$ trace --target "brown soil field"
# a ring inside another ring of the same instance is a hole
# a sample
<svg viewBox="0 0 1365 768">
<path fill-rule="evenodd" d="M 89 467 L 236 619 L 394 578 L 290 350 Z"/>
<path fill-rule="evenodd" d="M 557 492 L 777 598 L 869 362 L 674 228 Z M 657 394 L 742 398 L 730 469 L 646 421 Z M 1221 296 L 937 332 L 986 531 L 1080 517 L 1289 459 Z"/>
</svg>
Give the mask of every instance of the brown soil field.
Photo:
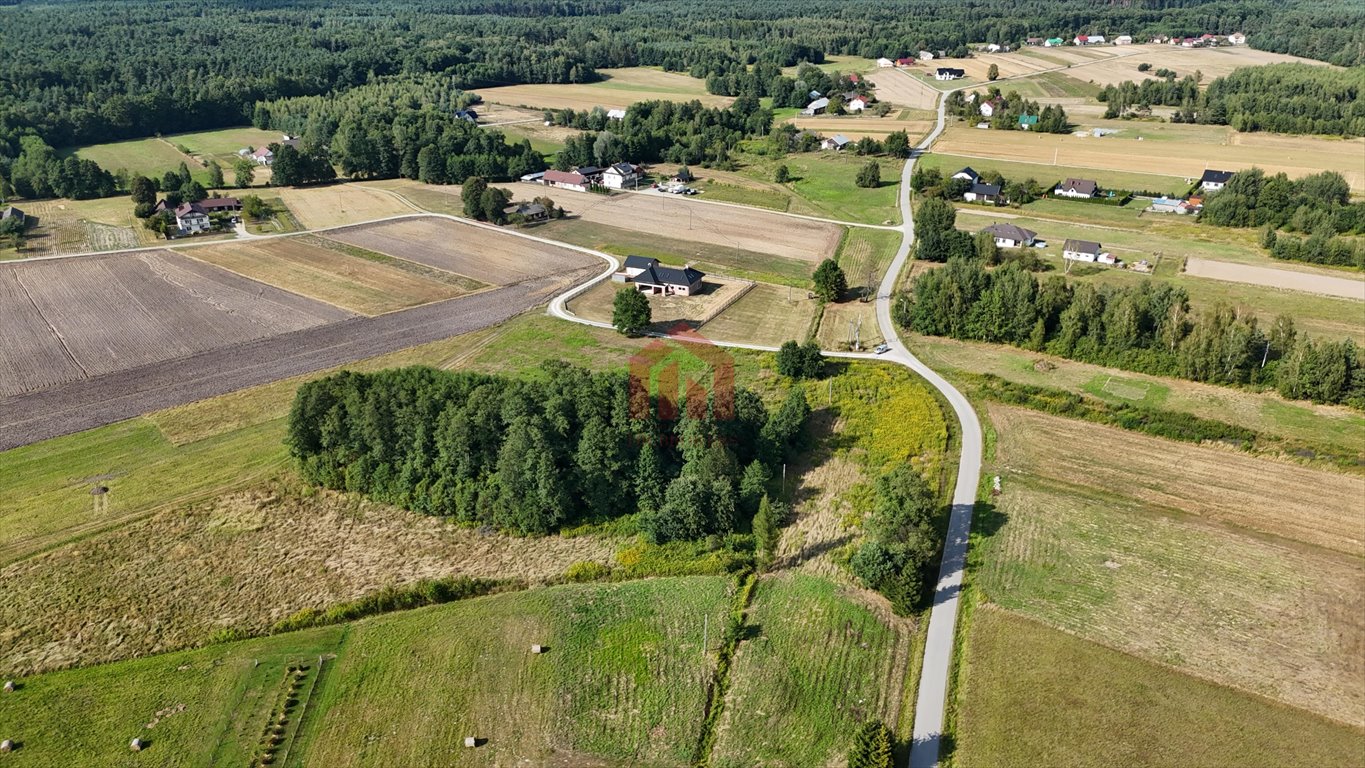
<svg viewBox="0 0 1365 768">
<path fill-rule="evenodd" d="M 1310 273 L 1301 271 L 1232 263 L 1193 257 L 1189 257 L 1185 263 L 1185 273 L 1194 276 L 1288 290 L 1302 291 L 1365 301 L 1365 281 L 1353 278 Z"/>
<path fill-rule="evenodd" d="M 488 102 L 517 106 L 560 109 L 590 110 L 595 107 L 612 108 L 625 108 L 638 101 L 661 100 L 684 101 L 700 100 L 706 106 L 728 106 L 734 99 L 706 93 L 704 81 L 686 75 L 642 67 L 597 70 L 608 79 L 601 82 L 588 84 L 536 84 L 482 88 L 477 91 Z"/>
<path fill-rule="evenodd" d="M 237 242 L 185 250 L 185 255 L 210 263 L 252 279 L 338 306 L 362 314 L 373 315 L 453 297 L 464 292 L 456 284 L 429 279 L 392 264 L 347 254 L 338 249 L 320 247 L 324 239 L 295 238 Z M 391 263 L 397 260 L 378 257 Z"/>
<path fill-rule="evenodd" d="M 298 188 L 282 187 L 276 189 L 280 198 L 304 228 L 315 229 L 352 224 L 393 216 L 413 213 L 416 209 L 399 198 L 379 188 L 351 183 L 315 187 Z"/>
<path fill-rule="evenodd" d="M 933 110 L 937 109 L 938 90 L 904 72 L 892 68 L 880 69 L 868 74 L 868 81 L 875 87 L 877 99 L 900 106 L 923 110 Z"/>
<path fill-rule="evenodd" d="M 1258 167 L 1272 174 L 1282 171 L 1294 178 L 1326 170 L 1340 171 L 1355 191 L 1365 190 L 1365 170 L 1343 167 L 1341 157 L 1365 155 L 1365 138 L 1341 140 L 1304 136 L 1231 132 L 1225 145 L 1179 140 L 1137 142 L 1136 138 L 1118 135 L 1099 138 L 1011 131 L 979 131 L 954 122 L 934 146 L 937 153 L 1045 164 L 1057 163 L 1071 167 L 1198 177 L 1206 167 L 1235 171 Z"/>
<path fill-rule="evenodd" d="M 0 451 L 238 390 L 340 365 L 500 324 L 598 271 L 596 264 L 531 279 L 515 286 L 493 289 L 370 318 L 356 317 L 130 369 L 0 399 Z"/>
<path fill-rule="evenodd" d="M 1176 510 L 1233 526 L 1358 557 L 1365 555 L 1365 478 L 1306 468 L 1293 463 L 1253 457 L 1234 448 L 1183 444 L 1113 428 L 1022 410 L 991 407 L 991 417 L 1000 436 L 997 461 L 1009 472 L 1027 472 L 1065 483 L 1092 484 L 1101 478 L 1104 485 L 1150 506 Z"/>
<path fill-rule="evenodd" d="M 560 204 L 580 219 L 681 240 L 697 241 L 769 255 L 815 263 L 833 254 L 842 236 L 842 226 L 790 217 L 749 208 L 709 204 L 664 194 L 634 193 L 605 196 L 559 189 L 546 190 Z M 532 194 L 526 190 L 521 196 Z"/>
<path fill-rule="evenodd" d="M 713 318 L 722 305 L 750 289 L 751 283 L 708 274 L 703 283 L 703 291 L 691 296 L 649 296 L 652 320 L 651 329 L 661 331 L 673 329 L 679 322 L 694 328 L 700 327 Z M 604 281 L 573 298 L 566 307 L 581 318 L 611 323 L 613 302 L 617 291 L 628 285 L 612 281 Z"/>
<path fill-rule="evenodd" d="M 818 301 L 809 297 L 804 290 L 763 283 L 758 283 L 740 299 L 703 327 L 702 333 L 708 338 L 724 341 L 733 341 L 777 347 L 787 340 L 805 340 L 818 310 Z"/>
<path fill-rule="evenodd" d="M 0 266 L 0 283 L 8 283 L 11 296 L 26 295 L 28 299 L 5 312 L 31 315 L 26 319 L 6 318 L 27 332 L 8 341 L 16 362 L 0 381 L 0 397 L 71 379 L 73 364 L 85 376 L 95 376 L 345 319 L 350 313 L 164 250 L 44 261 L 16 262 Z"/>
<path fill-rule="evenodd" d="M 549 274 L 556 274 L 603 263 L 589 255 L 505 233 L 435 217 L 420 217 L 327 232 L 328 238 L 472 278 L 486 284 L 510 285 Z"/>
<path fill-rule="evenodd" d="M 263 487 L 229 495 L 186 509 L 175 509 L 14 564 L 0 571 L 7 599 L 0 606 L 0 669 L 6 674 L 29 674 L 61 667 L 102 663 L 202 643 L 215 631 L 227 628 L 260 631 L 297 611 L 353 600 L 383 587 L 448 576 L 519 579 L 536 584 L 560 576 L 571 563 L 587 560 L 610 563 L 613 546 L 595 537 L 516 538 L 469 528 L 354 497 L 282 487 Z"/>
</svg>

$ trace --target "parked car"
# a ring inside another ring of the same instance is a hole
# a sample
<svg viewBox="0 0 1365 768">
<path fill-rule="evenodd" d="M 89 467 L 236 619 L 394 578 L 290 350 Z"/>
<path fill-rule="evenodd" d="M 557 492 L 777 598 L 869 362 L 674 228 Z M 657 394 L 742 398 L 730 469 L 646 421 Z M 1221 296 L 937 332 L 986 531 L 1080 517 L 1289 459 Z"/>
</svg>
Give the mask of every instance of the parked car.
<svg viewBox="0 0 1365 768">
<path fill-rule="evenodd" d="M 889 351 L 890 348 L 888 343 L 882 343 L 875 348 L 874 352 L 879 355 Z"/>
</svg>

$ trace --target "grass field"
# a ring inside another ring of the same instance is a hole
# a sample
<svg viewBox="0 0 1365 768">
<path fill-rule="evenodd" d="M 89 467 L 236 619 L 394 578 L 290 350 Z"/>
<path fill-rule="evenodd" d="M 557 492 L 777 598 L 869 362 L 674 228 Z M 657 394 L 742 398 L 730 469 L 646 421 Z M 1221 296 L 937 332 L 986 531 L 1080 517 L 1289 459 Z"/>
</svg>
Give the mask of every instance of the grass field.
<svg viewBox="0 0 1365 768">
<path fill-rule="evenodd" d="M 260 147 L 281 139 L 280 133 L 249 127 L 241 127 L 121 141 L 75 148 L 69 151 L 83 158 L 93 160 L 110 172 L 121 169 L 137 174 L 159 178 L 167 172 L 177 170 L 182 162 L 186 164 L 197 181 L 207 184 L 209 165 L 218 164 L 230 178 L 230 170 L 239 150 L 248 147 Z M 265 169 L 257 170 L 258 177 L 265 174 Z"/>
<path fill-rule="evenodd" d="M 132 205 L 128 197 L 116 197 L 78 201 L 63 199 L 23 202 L 20 206 L 32 221 L 21 249 L 16 249 L 7 245 L 0 247 L 0 260 L 100 251 L 112 251 L 157 243 L 155 235 L 134 218 Z"/>
<path fill-rule="evenodd" d="M 304 662 L 315 668 L 320 654 L 337 655 L 323 663 L 316 687 L 293 711 L 299 733 L 282 765 L 469 765 L 650 760 L 649 765 L 686 765 L 697 740 L 714 656 L 703 647 L 704 614 L 712 627 L 721 627 L 727 588 L 720 578 L 642 580 L 618 585 L 557 587 L 502 595 L 380 617 L 348 625 L 25 679 L 22 689 L 0 701 L 0 731 L 22 744 L 7 760 L 17 766 L 67 765 L 112 766 L 129 764 L 128 739 L 140 735 L 151 744 L 144 756 L 166 766 L 242 765 L 257 747 L 285 664 Z M 470 735 L 486 740 L 478 751 L 464 749 L 463 738 Z M 546 655 L 530 654 L 532 642 L 548 646 Z"/>
<path fill-rule="evenodd" d="M 705 325 L 700 333 L 706 337 L 723 341 L 738 341 L 769 346 L 778 346 L 789 340 L 805 340 L 810 334 L 819 308 L 816 300 L 809 297 L 806 290 L 765 283 L 757 283 L 744 296 Z"/>
<path fill-rule="evenodd" d="M 902 161 L 886 158 L 877 158 L 881 171 L 882 185 L 874 189 L 858 188 L 855 183 L 856 174 L 871 158 L 857 156 L 850 152 L 819 151 L 808 153 L 793 153 L 776 160 L 746 155 L 740 173 L 762 181 L 771 181 L 776 166 L 780 163 L 787 166 L 793 180 L 784 186 L 803 204 L 788 206 L 790 212 L 868 224 L 897 224 L 900 220 L 895 198 Z"/>
<path fill-rule="evenodd" d="M 733 680 L 710 763 L 717 768 L 761 765 L 778 766 L 811 766 L 841 764 L 852 735 L 865 720 L 879 719 L 894 726 L 898 722 L 903 689 L 907 682 L 897 674 L 905 668 L 913 622 L 888 616 L 862 604 L 829 581 L 800 573 L 781 573 L 761 580 L 748 621 L 756 634 L 742 642 L 733 663 Z"/>
<path fill-rule="evenodd" d="M 187 255 L 263 282 L 363 314 L 372 315 L 453 297 L 468 290 L 454 274 L 447 280 L 432 279 L 417 268 L 404 268 L 405 262 L 376 254 L 371 258 L 345 253 L 341 244 L 313 236 L 264 241 L 231 243 L 187 250 Z"/>
<path fill-rule="evenodd" d="M 734 99 L 707 93 L 704 80 L 648 67 L 633 67 L 617 69 L 598 69 L 604 80 L 587 84 L 518 85 L 482 88 L 478 92 L 486 102 L 535 108 L 589 110 L 595 107 L 612 108 L 626 108 L 635 102 L 655 100 L 687 101 L 698 100 L 708 106 L 726 106 Z"/>
<path fill-rule="evenodd" d="M 983 140 L 977 143 L 958 145 L 956 154 L 950 153 L 940 144 L 935 146 L 940 150 L 926 155 L 916 162 L 926 168 L 938 168 L 946 177 L 968 165 L 980 173 L 993 170 L 1012 180 L 1036 179 L 1040 184 L 1047 185 L 1069 178 L 1095 179 L 1101 187 L 1144 190 L 1172 194 L 1183 194 L 1190 186 L 1183 176 L 1130 172 L 1072 165 L 1053 165 L 1051 152 L 1047 157 L 1025 162 L 988 156 L 997 136 L 1013 132 L 991 132 L 989 143 Z M 1102 209 L 1106 207 L 1091 204 L 1091 208 Z M 1059 154 L 1059 159 L 1068 160 L 1067 155 Z M 1088 205 L 1083 202 L 1072 205 Z"/>
<path fill-rule="evenodd" d="M 1028 765 L 1067 766 L 1180 766 L 1224 768 L 1232 764 L 1314 768 L 1358 765 L 1363 739 L 1361 732 L 1254 696 L 1196 679 L 989 607 L 979 607 L 973 615 L 959 679 L 961 690 L 953 764 L 960 766 Z"/>
<path fill-rule="evenodd" d="M 1365 725 L 1365 661 L 1358 652 L 1365 644 L 1365 572 L 1358 549 L 1326 513 L 1311 517 L 1295 507 L 1303 492 L 1303 468 L 1262 459 L 1246 458 L 1215 449 L 1183 445 L 991 405 L 990 413 L 1000 439 L 995 470 L 1004 478 L 1004 493 L 994 500 L 995 519 L 973 553 L 976 586 L 992 603 L 1102 644 L 1361 727 Z M 1365 480 L 1315 473 L 1309 485 L 1323 488 L 1322 506 L 1337 516 L 1360 518 L 1355 498 L 1365 493 Z M 1240 519 L 1209 507 L 1233 502 L 1231 492 L 1206 478 L 1205 462 L 1225 460 L 1227 483 L 1254 483 L 1263 504 Z M 1120 465 L 1100 474 L 1084 472 L 1068 441 L 1083 441 L 1099 455 L 1115 456 Z M 1158 473 L 1148 451 L 1165 449 L 1167 471 Z M 1131 448 L 1120 457 L 1108 451 L 1126 440 Z"/>
<path fill-rule="evenodd" d="M 1273 394 L 1262 394 L 1182 380 L 1145 376 L 1000 345 L 956 341 L 933 337 L 908 337 L 916 354 L 937 370 L 995 374 L 1010 381 L 1086 394 L 1099 381 L 1117 377 L 1133 386 L 1147 385 L 1149 393 L 1165 391 L 1160 400 L 1161 408 L 1194 414 L 1312 445 L 1326 444 L 1345 454 L 1365 459 L 1365 416 L 1348 408 L 1287 401 Z M 1116 396 L 1090 392 L 1111 402 L 1125 402 Z M 1038 361 L 1044 361 L 1049 365 L 1038 368 Z"/>
<path fill-rule="evenodd" d="M 650 330 L 664 332 L 675 329 L 681 324 L 691 328 L 700 327 L 715 316 L 726 302 L 732 301 L 750 288 L 750 283 L 708 273 L 699 292 L 689 296 L 673 296 L 648 295 L 652 319 Z M 571 299 L 566 308 L 581 318 L 611 323 L 616 292 L 630 286 L 608 280 L 600 283 Z"/>
</svg>

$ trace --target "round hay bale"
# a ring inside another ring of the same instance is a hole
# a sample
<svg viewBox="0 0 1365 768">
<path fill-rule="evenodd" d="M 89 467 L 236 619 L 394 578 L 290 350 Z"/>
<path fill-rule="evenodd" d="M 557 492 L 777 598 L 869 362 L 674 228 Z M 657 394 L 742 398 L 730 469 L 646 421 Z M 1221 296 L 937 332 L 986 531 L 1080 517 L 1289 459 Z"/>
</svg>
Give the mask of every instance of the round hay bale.
<svg viewBox="0 0 1365 768">
<path fill-rule="evenodd" d="M 12 680 L 7 680 L 2 687 L 5 692 L 14 692 L 16 689 L 16 683 Z"/>
<path fill-rule="evenodd" d="M 140 738 L 133 738 L 129 745 L 130 750 L 134 752 L 139 752 L 146 748 L 146 743 Z"/>
<path fill-rule="evenodd" d="M 14 743 L 10 739 L 6 739 L 0 742 L 0 753 L 8 753 L 14 751 L 15 747 Z"/>
</svg>

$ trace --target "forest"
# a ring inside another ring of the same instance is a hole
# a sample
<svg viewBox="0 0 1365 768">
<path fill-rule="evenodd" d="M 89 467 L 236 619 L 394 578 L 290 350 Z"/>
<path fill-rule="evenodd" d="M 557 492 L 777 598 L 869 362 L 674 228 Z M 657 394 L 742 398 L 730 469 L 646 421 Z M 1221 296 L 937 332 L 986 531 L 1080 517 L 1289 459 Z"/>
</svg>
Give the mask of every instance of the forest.
<svg viewBox="0 0 1365 768">
<path fill-rule="evenodd" d="M 1253 67 L 1243 67 L 1210 82 L 1206 91 L 1199 91 L 1201 77 L 1196 73 L 1177 80 L 1171 75 L 1161 79 L 1149 79 L 1139 84 L 1130 81 L 1104 87 L 1096 98 L 1108 104 L 1105 117 L 1140 117 L 1148 115 L 1153 104 L 1180 107 L 1172 116 L 1173 122 L 1228 125 L 1239 131 L 1271 131 L 1281 133 L 1339 135 L 1345 137 L 1365 136 L 1365 67 L 1339 70 L 1299 63 L 1283 63 Z"/>
<path fill-rule="evenodd" d="M 1365 244 L 1358 239 L 1337 236 L 1365 234 L 1365 202 L 1350 203 L 1350 186 L 1339 173 L 1323 172 L 1292 180 L 1282 172 L 1269 177 L 1259 168 L 1234 173 L 1224 188 L 1209 196 L 1199 217 L 1200 223 L 1230 227 L 1263 227 L 1262 244 L 1275 258 L 1341 266 L 1365 267 Z M 1279 235 L 1278 229 L 1305 234 L 1306 238 Z"/>
<path fill-rule="evenodd" d="M 366 2 L 307 0 L 56 0 L 40 3 L 23 0 L 0 9 L 0 156 L 16 157 L 19 136 L 34 132 L 54 147 L 240 125 L 252 120 L 256 102 L 339 93 L 389 77 L 439 75 L 463 90 L 506 84 L 592 82 L 600 68 L 645 65 L 716 76 L 719 89 L 738 65 L 820 63 L 826 55 L 895 56 L 922 49 L 954 49 L 967 43 L 1019 41 L 1028 36 L 1068 36 L 1078 32 L 1181 35 L 1247 33 L 1252 46 L 1317 58 L 1348 67 L 1365 61 L 1365 7 L 1324 0 L 1164 0 L 1160 2 L 1102 3 L 1091 0 L 981 0 L 969 4 L 908 0 L 890 6 L 870 0 L 767 0 L 739 5 L 722 0 L 679 3 L 663 0 L 436 0 Z"/>
<path fill-rule="evenodd" d="M 776 466 L 800 450 L 809 408 L 802 388 L 795 386 L 777 410 L 770 412 L 755 392 L 738 387 L 732 397 L 696 395 L 670 408 L 623 373 L 599 373 L 550 360 L 534 380 L 414 367 L 367 374 L 343 372 L 301 386 L 288 417 L 287 442 L 307 481 L 321 486 L 360 493 L 403 508 L 529 535 L 546 534 L 574 524 L 600 523 L 635 514 L 639 529 L 655 543 L 745 531 L 765 497 Z"/>
<path fill-rule="evenodd" d="M 1280 315 L 1267 332 L 1252 318 L 1224 305 L 1193 311 L 1184 290 L 1164 282 L 1144 282 L 1132 286 L 1068 284 L 1064 277 L 1053 275 L 1040 281 L 1016 263 L 988 271 L 982 259 L 953 256 L 944 268 L 923 273 L 914 280 L 910 293 L 899 296 L 893 312 L 898 323 L 921 334 L 1008 344 L 1095 364 L 1216 384 L 1273 387 L 1287 397 L 1365 408 L 1365 363 L 1353 341 L 1321 342 L 1296 333 L 1292 318 Z"/>
<path fill-rule="evenodd" d="M 545 117 L 556 124 L 591 130 L 568 140 L 556 159 L 556 167 L 563 170 L 586 165 L 604 166 L 619 161 L 642 162 L 664 162 L 711 167 L 733 167 L 729 153 L 744 139 L 767 134 L 772 125 L 773 115 L 771 110 L 761 108 L 756 97 L 745 95 L 725 109 L 704 107 L 698 102 L 645 101 L 631 104 L 623 120 L 608 120 L 603 110 L 579 111 L 568 109 L 547 112 Z"/>
</svg>

